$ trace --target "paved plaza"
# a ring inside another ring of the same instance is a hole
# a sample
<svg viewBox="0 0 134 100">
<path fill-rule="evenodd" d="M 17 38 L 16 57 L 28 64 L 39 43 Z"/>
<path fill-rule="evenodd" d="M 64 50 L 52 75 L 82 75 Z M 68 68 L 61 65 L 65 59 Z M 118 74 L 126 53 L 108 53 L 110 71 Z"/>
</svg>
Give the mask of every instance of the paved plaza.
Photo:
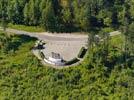
<svg viewBox="0 0 134 100">
<path fill-rule="evenodd" d="M 78 54 L 80 50 L 83 46 L 85 47 L 87 42 L 85 41 L 53 41 L 55 42 L 50 42 L 46 43 L 45 48 L 43 51 L 44 55 L 45 53 L 46 58 L 50 57 L 51 56 L 51 52 L 59 53 L 64 60 L 68 61 L 76 57 L 77 57 Z"/>
</svg>

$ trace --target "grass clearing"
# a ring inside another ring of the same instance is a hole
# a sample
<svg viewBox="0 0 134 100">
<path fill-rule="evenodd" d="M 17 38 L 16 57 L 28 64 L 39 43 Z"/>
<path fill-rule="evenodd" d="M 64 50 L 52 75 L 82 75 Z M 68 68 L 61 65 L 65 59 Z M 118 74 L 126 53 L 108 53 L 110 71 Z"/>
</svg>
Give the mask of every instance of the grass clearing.
<svg viewBox="0 0 134 100">
<path fill-rule="evenodd" d="M 19 25 L 15 25 L 10 23 L 9 22 L 8 27 L 14 29 L 21 30 L 29 32 L 43 32 L 46 31 L 42 28 L 38 26 L 31 26 Z"/>
</svg>

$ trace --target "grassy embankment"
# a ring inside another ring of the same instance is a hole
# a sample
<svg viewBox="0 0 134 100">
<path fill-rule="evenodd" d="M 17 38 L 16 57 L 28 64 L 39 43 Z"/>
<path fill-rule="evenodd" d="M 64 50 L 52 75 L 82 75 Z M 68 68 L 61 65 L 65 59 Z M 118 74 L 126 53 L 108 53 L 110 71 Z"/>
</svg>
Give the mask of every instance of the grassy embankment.
<svg viewBox="0 0 134 100">
<path fill-rule="evenodd" d="M 42 27 L 36 26 L 30 26 L 20 25 L 16 25 L 9 23 L 8 26 L 8 28 L 20 30 L 30 32 L 44 32 L 45 31 Z M 1 24 L 0 23 L 0 25 L 1 25 Z"/>
<path fill-rule="evenodd" d="M 31 32 L 42 32 L 46 31 L 42 28 L 38 26 L 32 26 L 18 25 L 14 25 L 10 23 L 9 25 L 8 23 L 8 27 L 11 28 L 15 29 L 20 30 Z"/>
</svg>

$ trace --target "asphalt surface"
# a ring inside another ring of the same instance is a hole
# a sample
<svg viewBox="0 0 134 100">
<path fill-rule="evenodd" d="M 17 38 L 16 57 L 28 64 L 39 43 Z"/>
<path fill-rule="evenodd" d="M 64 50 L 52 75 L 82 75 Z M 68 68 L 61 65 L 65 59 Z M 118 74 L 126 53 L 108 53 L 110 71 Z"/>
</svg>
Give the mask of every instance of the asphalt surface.
<svg viewBox="0 0 134 100">
<path fill-rule="evenodd" d="M 61 33 L 63 34 L 59 33 L 55 34 L 46 32 L 40 33 L 35 33 L 23 31 L 12 29 L 6 29 L 6 31 L 11 33 L 18 34 L 22 34 L 29 35 L 29 36 L 38 38 L 38 39 L 50 42 L 55 41 L 77 41 L 86 42 L 88 39 L 88 35 L 75 34 L 65 33 Z"/>
</svg>

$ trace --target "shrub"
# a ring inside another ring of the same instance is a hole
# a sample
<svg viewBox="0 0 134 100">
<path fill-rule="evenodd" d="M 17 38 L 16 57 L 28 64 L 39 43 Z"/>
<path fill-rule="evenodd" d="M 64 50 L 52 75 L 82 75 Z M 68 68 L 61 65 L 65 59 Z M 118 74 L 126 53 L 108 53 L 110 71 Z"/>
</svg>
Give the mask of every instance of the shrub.
<svg viewBox="0 0 134 100">
<path fill-rule="evenodd" d="M 73 59 L 65 63 L 65 65 L 70 65 L 75 63 L 79 61 L 81 61 L 77 58 L 73 58 Z"/>
<path fill-rule="evenodd" d="M 82 47 L 78 55 L 78 58 L 83 58 L 86 53 L 87 49 L 84 48 L 86 47 Z"/>
</svg>

